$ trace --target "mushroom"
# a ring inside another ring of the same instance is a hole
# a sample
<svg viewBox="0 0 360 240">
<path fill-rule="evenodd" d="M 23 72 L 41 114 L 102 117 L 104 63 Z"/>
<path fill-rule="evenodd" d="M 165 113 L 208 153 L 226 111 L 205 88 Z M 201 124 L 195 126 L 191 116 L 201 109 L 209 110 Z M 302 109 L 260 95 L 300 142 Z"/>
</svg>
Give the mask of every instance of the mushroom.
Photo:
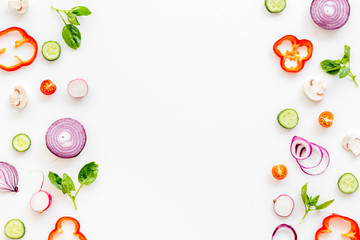
<svg viewBox="0 0 360 240">
<path fill-rule="evenodd" d="M 303 85 L 303 89 L 306 96 L 311 100 L 315 102 L 319 102 L 320 101 L 324 98 L 326 87 L 322 80 L 320 79 L 318 80 L 314 79 L 310 79 L 306 81 L 305 81 Z"/>
<path fill-rule="evenodd" d="M 28 10 L 29 6 L 29 1 L 27 0 L 18 0 L 12 1 L 13 0 L 9 1 L 8 2 L 8 8 L 12 8 L 16 9 L 17 13 L 22 14 L 23 14 Z"/>
<path fill-rule="evenodd" d="M 27 94 L 25 90 L 22 86 L 15 86 L 13 94 L 10 94 L 9 99 L 10 104 L 17 108 L 21 109 L 25 107 L 29 99 Z"/>
<path fill-rule="evenodd" d="M 359 134 L 351 133 L 350 134 L 346 134 L 344 138 L 342 140 L 342 144 L 345 149 L 349 151 L 352 151 L 355 156 L 359 156 L 360 154 L 360 136 Z"/>
</svg>

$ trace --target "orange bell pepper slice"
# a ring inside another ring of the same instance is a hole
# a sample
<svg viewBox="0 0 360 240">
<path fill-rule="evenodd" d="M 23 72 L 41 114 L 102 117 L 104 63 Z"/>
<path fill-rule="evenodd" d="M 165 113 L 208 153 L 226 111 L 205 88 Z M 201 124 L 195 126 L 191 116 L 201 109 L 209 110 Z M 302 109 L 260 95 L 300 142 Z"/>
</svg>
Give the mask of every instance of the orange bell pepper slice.
<svg viewBox="0 0 360 240">
<path fill-rule="evenodd" d="M 315 235 L 315 240 L 319 240 L 319 236 L 325 233 L 330 233 L 332 232 L 330 228 L 329 230 L 329 222 L 330 220 L 335 218 L 339 218 L 348 222 L 349 222 L 351 227 L 349 232 L 347 233 L 342 233 L 341 235 L 342 237 L 346 237 L 352 240 L 359 240 L 360 238 L 360 232 L 359 227 L 355 220 L 352 219 L 347 217 L 336 214 L 332 214 L 324 219 L 322 225 L 323 226 L 319 229 L 317 231 Z"/>
<path fill-rule="evenodd" d="M 63 221 L 69 221 L 73 222 L 75 226 L 73 235 L 77 236 L 80 240 L 87 240 L 85 236 L 80 232 L 80 223 L 75 219 L 71 217 L 65 216 L 63 217 L 62 217 L 57 221 L 55 225 L 55 229 L 51 231 L 51 232 L 48 237 L 48 240 L 53 240 L 55 235 L 58 234 L 60 234 L 64 231 L 61 229 Z"/>
<path fill-rule="evenodd" d="M 312 55 L 313 50 L 313 46 L 311 42 L 308 40 L 304 39 L 298 40 L 295 36 L 291 35 L 287 35 L 276 41 L 273 46 L 273 50 L 277 56 L 279 56 L 281 60 L 280 59 L 280 64 L 283 69 L 288 72 L 298 72 L 302 70 L 306 61 L 310 59 Z M 286 40 L 291 42 L 292 46 L 292 50 L 288 50 L 284 53 L 283 53 L 279 50 L 279 46 L 283 44 Z M 307 48 L 307 55 L 305 56 L 301 56 L 299 51 L 298 48 L 303 46 Z M 297 65 L 293 66 L 286 66 L 286 60 L 295 61 Z"/>
<path fill-rule="evenodd" d="M 0 64 L 0 69 L 2 69 L 6 71 L 13 71 L 17 70 L 23 66 L 27 66 L 31 64 L 35 59 L 37 55 L 38 50 L 38 46 L 37 43 L 34 38 L 28 35 L 26 31 L 21 28 L 17 27 L 10 27 L 0 32 L 0 36 L 5 35 L 10 32 L 18 32 L 21 34 L 22 38 L 16 41 L 15 42 L 15 48 L 19 47 L 20 46 L 25 43 L 29 43 L 33 46 L 34 50 L 33 56 L 29 59 L 25 61 L 20 58 L 17 56 L 14 57 L 17 58 L 19 62 L 16 64 L 12 66 L 6 66 L 2 64 Z M 0 54 L 4 53 L 6 49 L 4 48 L 0 48 Z"/>
</svg>

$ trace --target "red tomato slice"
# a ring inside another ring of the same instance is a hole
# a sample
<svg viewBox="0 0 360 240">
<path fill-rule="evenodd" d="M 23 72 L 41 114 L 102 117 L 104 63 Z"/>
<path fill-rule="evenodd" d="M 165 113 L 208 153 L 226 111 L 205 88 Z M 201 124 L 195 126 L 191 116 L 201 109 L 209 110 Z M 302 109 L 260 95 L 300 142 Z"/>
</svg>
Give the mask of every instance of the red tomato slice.
<svg viewBox="0 0 360 240">
<path fill-rule="evenodd" d="M 322 127 L 328 128 L 332 126 L 334 118 L 334 115 L 330 112 L 326 111 L 321 113 L 318 119 L 319 123 Z"/>
<path fill-rule="evenodd" d="M 284 179 L 287 175 L 287 169 L 285 165 L 279 164 L 281 165 L 275 165 L 272 169 L 272 174 L 274 178 L 280 180 Z"/>
<path fill-rule="evenodd" d="M 45 80 L 41 83 L 40 90 L 43 94 L 48 95 L 52 95 L 56 90 L 56 86 L 51 80 L 47 79 L 48 80 Z"/>
</svg>

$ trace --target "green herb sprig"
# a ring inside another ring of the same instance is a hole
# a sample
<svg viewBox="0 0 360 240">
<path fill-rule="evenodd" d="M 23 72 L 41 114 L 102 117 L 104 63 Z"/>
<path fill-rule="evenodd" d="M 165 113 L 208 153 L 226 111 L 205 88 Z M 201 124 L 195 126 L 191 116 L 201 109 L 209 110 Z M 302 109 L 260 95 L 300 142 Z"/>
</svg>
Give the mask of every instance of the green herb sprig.
<svg viewBox="0 0 360 240">
<path fill-rule="evenodd" d="M 344 47 L 344 55 L 342 59 L 334 60 L 323 60 L 320 64 L 320 65 L 324 72 L 333 75 L 339 74 L 340 79 L 345 77 L 348 76 L 354 81 L 357 87 L 358 87 L 358 85 L 356 81 L 356 76 L 352 74 L 351 70 L 350 69 L 350 47 L 346 45 Z"/>
<path fill-rule="evenodd" d="M 78 194 L 81 188 L 85 185 L 89 185 L 95 181 L 97 177 L 98 171 L 98 166 L 99 165 L 94 162 L 90 162 L 82 167 L 78 175 L 78 182 L 81 184 L 79 188 L 73 196 L 71 192 L 76 190 L 75 187 L 74 183 L 70 177 L 65 173 L 63 174 L 63 178 L 60 177 L 60 176 L 53 172 L 49 171 L 48 177 L 51 183 L 65 194 L 66 194 L 71 198 L 74 205 L 76 211 L 77 207 L 75 201 L 76 197 Z"/>
<path fill-rule="evenodd" d="M 315 197 L 314 198 L 310 196 L 310 198 L 307 194 L 307 184 L 309 183 L 307 183 L 302 187 L 301 191 L 301 195 L 305 208 L 305 213 L 300 223 L 303 221 L 307 214 L 311 211 L 320 210 L 325 208 L 329 206 L 335 199 L 330 200 L 323 203 L 319 205 L 317 205 L 320 195 L 318 195 Z"/>
<path fill-rule="evenodd" d="M 58 9 L 52 6 L 51 7 L 55 10 L 56 10 L 59 15 L 63 21 L 65 25 L 62 30 L 62 36 L 65 42 L 70 48 L 75 49 L 79 48 L 81 43 L 81 35 L 80 30 L 74 25 L 80 25 L 79 20 L 78 22 L 77 16 L 87 16 L 91 14 L 91 12 L 87 7 L 83 6 L 78 6 L 74 7 L 69 10 L 64 10 Z M 67 19 L 68 23 L 67 23 L 62 15 L 63 14 L 65 14 Z"/>
</svg>

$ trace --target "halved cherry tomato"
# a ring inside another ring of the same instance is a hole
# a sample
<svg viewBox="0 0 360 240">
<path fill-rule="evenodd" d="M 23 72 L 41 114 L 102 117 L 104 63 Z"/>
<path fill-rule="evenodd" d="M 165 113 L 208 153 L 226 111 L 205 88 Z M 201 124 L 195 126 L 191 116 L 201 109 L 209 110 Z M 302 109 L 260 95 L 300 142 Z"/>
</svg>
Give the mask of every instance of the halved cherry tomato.
<svg viewBox="0 0 360 240">
<path fill-rule="evenodd" d="M 287 169 L 285 165 L 281 164 L 279 165 L 275 165 L 272 169 L 272 174 L 274 178 L 280 180 L 284 179 L 287 175 Z"/>
<path fill-rule="evenodd" d="M 319 123 L 322 127 L 328 128 L 332 126 L 334 118 L 334 116 L 331 112 L 325 111 L 321 113 L 318 119 Z"/>
<path fill-rule="evenodd" d="M 48 80 L 44 80 L 41 84 L 40 89 L 43 94 L 48 95 L 52 95 L 56 90 L 56 86 L 51 80 L 47 79 Z"/>
</svg>

